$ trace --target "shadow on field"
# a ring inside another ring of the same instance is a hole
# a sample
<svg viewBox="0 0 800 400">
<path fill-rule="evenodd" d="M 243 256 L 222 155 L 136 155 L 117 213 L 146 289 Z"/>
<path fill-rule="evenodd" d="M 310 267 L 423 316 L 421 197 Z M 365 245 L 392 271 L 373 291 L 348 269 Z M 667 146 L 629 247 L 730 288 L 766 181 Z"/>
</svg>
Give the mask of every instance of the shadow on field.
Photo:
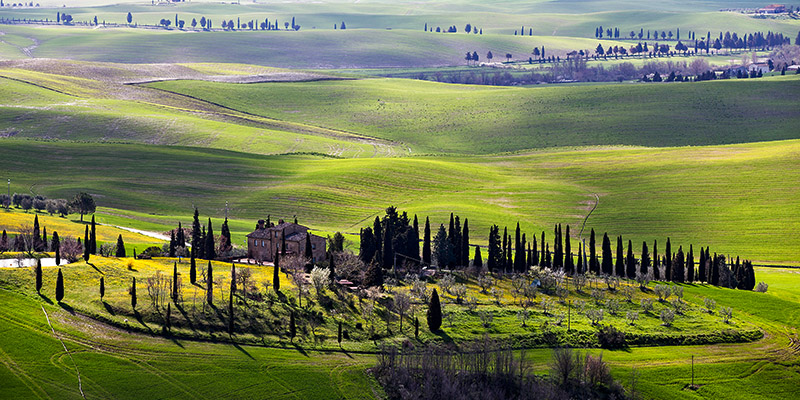
<svg viewBox="0 0 800 400">
<path fill-rule="evenodd" d="M 138 310 L 134 310 L 134 315 L 136 320 L 144 327 L 148 330 L 148 332 L 152 334 L 154 332 L 153 331 L 143 320 L 142 316 L 139 312 Z"/>
<path fill-rule="evenodd" d="M 113 307 L 109 304 L 104 301 L 102 301 L 102 303 L 106 311 L 113 316 L 113 315 L 117 315 L 116 314 Z"/>
<path fill-rule="evenodd" d="M 69 305 L 65 303 L 59 302 L 58 301 L 58 305 L 63 309 L 73 315 L 75 315 L 75 312 L 73 308 Z"/>
<path fill-rule="evenodd" d="M 233 346 L 249 358 L 255 361 L 255 358 L 248 352 L 237 343 L 236 342 L 232 342 Z"/>
<path fill-rule="evenodd" d="M 188 324 L 188 325 L 191 330 L 196 332 L 196 328 L 194 326 L 191 319 L 185 310 L 182 305 L 178 304 L 175 305 L 176 308 L 181 314 L 184 318 L 184 319 Z"/>
<path fill-rule="evenodd" d="M 90 266 L 96 270 L 96 271 L 102 275 L 105 275 L 104 272 L 103 272 L 93 264 L 87 261 L 86 264 Z"/>
<path fill-rule="evenodd" d="M 306 357 L 309 357 L 308 353 L 298 344 L 296 343 L 291 343 L 294 348 L 299 352 Z"/>
<path fill-rule="evenodd" d="M 41 299 L 47 303 L 47 304 L 52 305 L 54 305 L 53 304 L 52 300 L 48 297 L 40 293 L 39 295 Z"/>
</svg>

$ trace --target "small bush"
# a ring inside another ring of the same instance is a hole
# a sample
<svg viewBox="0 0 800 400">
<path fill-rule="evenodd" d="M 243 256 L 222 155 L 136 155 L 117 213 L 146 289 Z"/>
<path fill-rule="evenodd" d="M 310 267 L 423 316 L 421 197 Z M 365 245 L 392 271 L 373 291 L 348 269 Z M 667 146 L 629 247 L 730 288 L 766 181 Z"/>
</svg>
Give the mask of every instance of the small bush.
<svg viewBox="0 0 800 400">
<path fill-rule="evenodd" d="M 671 326 L 675 318 L 675 313 L 673 310 L 669 309 L 662 309 L 660 313 L 660 317 L 663 326 Z"/>
<path fill-rule="evenodd" d="M 601 309 L 588 309 L 585 313 L 588 319 L 591 321 L 592 325 L 596 325 L 601 321 L 603 320 L 603 310 Z"/>
<path fill-rule="evenodd" d="M 768 284 L 767 284 L 764 282 L 759 282 L 757 286 L 756 286 L 754 290 L 761 293 L 767 292 L 768 288 Z"/>
<path fill-rule="evenodd" d="M 720 315 L 722 316 L 724 324 L 725 323 L 729 323 L 732 318 L 732 308 L 730 307 L 722 307 L 720 310 Z"/>
<path fill-rule="evenodd" d="M 630 325 L 634 325 L 636 321 L 637 321 L 639 317 L 639 313 L 634 311 L 628 311 L 626 314 L 626 318 L 629 322 Z"/>
<path fill-rule="evenodd" d="M 653 299 L 642 299 L 640 303 L 643 310 L 645 312 L 649 313 L 653 311 Z"/>
<path fill-rule="evenodd" d="M 599 343 L 602 348 L 613 349 L 623 348 L 627 346 L 626 338 L 625 337 L 625 333 L 617 329 L 611 325 L 607 325 L 601 329 L 597 333 L 597 338 Z"/>
<path fill-rule="evenodd" d="M 712 314 L 713 312 L 716 307 L 716 302 L 714 299 L 708 298 L 704 298 L 704 303 L 705 307 L 709 314 Z"/>
</svg>

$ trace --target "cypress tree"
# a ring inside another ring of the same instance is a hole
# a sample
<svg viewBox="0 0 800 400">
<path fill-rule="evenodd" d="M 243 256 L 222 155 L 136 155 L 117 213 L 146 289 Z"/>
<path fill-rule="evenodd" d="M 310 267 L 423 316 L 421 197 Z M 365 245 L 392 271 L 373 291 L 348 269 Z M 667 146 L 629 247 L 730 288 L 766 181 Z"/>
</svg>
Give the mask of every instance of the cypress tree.
<svg viewBox="0 0 800 400">
<path fill-rule="evenodd" d="M 499 228 L 496 224 L 490 227 L 489 240 L 488 254 L 487 261 L 487 267 L 490 272 L 495 272 L 499 267 L 498 260 L 500 259 L 499 252 L 499 236 L 498 232 Z"/>
<path fill-rule="evenodd" d="M 104 296 L 105 294 L 105 290 L 104 277 L 101 277 L 100 280 L 100 284 L 99 289 L 101 301 L 103 301 Z"/>
<path fill-rule="evenodd" d="M 518 221 L 515 230 L 514 255 L 514 261 L 513 268 L 515 272 L 521 272 L 524 270 L 524 266 L 522 265 L 523 257 L 521 257 L 521 253 L 522 249 L 521 248 L 522 244 L 521 233 L 519 223 Z"/>
<path fill-rule="evenodd" d="M 197 255 L 198 258 L 203 259 L 207 258 L 205 253 L 206 247 L 206 231 L 205 226 L 202 226 L 202 230 L 200 236 L 198 240 Z"/>
<path fill-rule="evenodd" d="M 310 234 L 307 234 L 306 237 L 305 243 L 304 256 L 309 259 L 309 262 L 313 262 L 313 254 L 310 237 Z"/>
<path fill-rule="evenodd" d="M 274 259 L 273 278 L 273 288 L 276 293 L 280 292 L 280 278 L 279 274 L 280 268 L 280 255 L 277 249 L 276 250 Z"/>
<path fill-rule="evenodd" d="M 414 326 L 415 330 L 414 331 L 415 339 L 419 340 L 419 324 L 418 317 L 415 316 L 414 321 Z"/>
<path fill-rule="evenodd" d="M 473 261 L 473 267 L 477 270 L 475 271 L 479 273 L 482 269 L 483 263 L 480 247 L 475 245 L 475 249 Z"/>
<path fill-rule="evenodd" d="M 460 217 L 456 215 L 455 218 L 455 239 L 452 246 L 454 257 L 450 267 L 456 266 L 460 267 L 464 265 L 462 256 L 461 252 L 462 248 L 461 234 Z"/>
<path fill-rule="evenodd" d="M 383 254 L 382 250 L 383 238 L 383 231 L 380 219 L 376 215 L 373 225 L 373 232 L 375 239 L 375 245 L 376 243 L 374 261 L 380 265 L 383 261 Z"/>
<path fill-rule="evenodd" d="M 752 290 L 754 289 L 756 285 L 756 281 L 754 273 L 754 269 L 752 264 L 750 261 L 746 261 L 747 274 L 748 280 L 747 290 Z"/>
<path fill-rule="evenodd" d="M 658 256 L 657 239 L 654 239 L 653 255 L 652 259 L 653 263 L 653 279 L 656 280 L 660 280 L 660 275 L 659 262 L 660 260 Z"/>
<path fill-rule="evenodd" d="M 393 267 L 394 261 L 394 252 L 393 245 L 392 241 L 393 231 L 391 224 L 387 223 L 387 227 L 384 234 L 383 249 L 383 258 L 381 261 L 382 267 L 388 269 Z"/>
<path fill-rule="evenodd" d="M 610 241 L 606 232 L 604 234 L 602 245 L 602 273 L 606 275 L 613 275 L 613 262 Z"/>
<path fill-rule="evenodd" d="M 431 233 L 429 219 L 427 216 L 424 229 L 423 243 L 422 256 L 423 264 L 427 265 L 431 265 Z"/>
<path fill-rule="evenodd" d="M 526 246 L 531 247 L 527 243 L 526 233 L 522 233 L 521 246 L 519 257 L 521 258 L 520 264 L 519 264 L 521 268 L 520 272 L 525 273 L 528 269 L 528 257 L 529 251 L 526 251 Z"/>
<path fill-rule="evenodd" d="M 199 220 L 199 212 L 197 208 L 195 208 L 194 212 L 192 228 L 192 233 L 191 244 L 193 252 L 198 252 L 198 257 L 199 255 L 200 248 L 201 242 L 201 226 Z"/>
<path fill-rule="evenodd" d="M 169 257 L 175 257 L 176 253 L 176 241 L 175 232 L 171 230 L 170 234 L 169 251 Z"/>
<path fill-rule="evenodd" d="M 577 266 L 576 273 L 578 274 L 582 274 L 584 273 L 583 268 L 583 262 L 582 251 L 580 245 L 578 247 L 579 251 L 578 252 Z"/>
<path fill-rule="evenodd" d="M 417 215 L 415 213 L 413 223 L 413 230 L 411 234 L 410 243 L 410 251 L 414 259 L 415 258 L 420 258 L 420 246 L 419 241 L 420 237 L 419 230 Z M 466 230 L 466 224 L 465 227 Z"/>
<path fill-rule="evenodd" d="M 632 280 L 636 278 L 636 260 L 633 253 L 632 245 L 632 241 L 629 239 L 627 255 L 626 260 L 626 270 L 627 278 Z"/>
<path fill-rule="evenodd" d="M 719 285 L 719 262 L 720 260 L 716 253 L 715 253 L 711 263 L 712 267 L 711 276 L 711 284 L 717 286 Z"/>
<path fill-rule="evenodd" d="M 185 234 L 182 228 L 182 226 L 180 222 L 179 223 L 178 228 L 176 236 L 176 242 L 178 246 L 182 247 L 186 247 L 185 238 Z"/>
<path fill-rule="evenodd" d="M 618 236 L 617 242 L 616 253 L 615 274 L 619 277 L 623 278 L 626 276 L 625 269 L 625 262 L 624 262 L 622 237 Z"/>
<path fill-rule="evenodd" d="M 507 247 L 509 246 L 508 242 L 507 227 L 504 227 L 504 232 L 503 232 L 501 252 L 500 262 L 500 266 L 503 270 L 507 272 L 508 268 L 507 251 Z"/>
<path fill-rule="evenodd" d="M 328 268 L 329 270 L 329 278 L 332 286 L 335 281 L 336 272 L 335 267 L 336 269 L 335 262 L 335 258 L 333 252 L 328 252 L 328 256 L 329 264 Z"/>
<path fill-rule="evenodd" d="M 216 258 L 215 242 L 211 220 L 209 217 L 208 222 L 208 229 L 205 238 L 205 255 L 207 259 L 211 260 Z"/>
<path fill-rule="evenodd" d="M 167 331 L 171 331 L 171 303 L 168 303 L 165 318 L 165 327 Z"/>
<path fill-rule="evenodd" d="M 61 269 L 59 267 L 57 278 L 55 294 L 57 302 L 59 302 L 59 303 L 63 300 L 65 292 L 64 287 L 64 281 Z"/>
<path fill-rule="evenodd" d="M 701 251 L 699 258 L 698 273 L 697 280 L 701 282 L 706 282 L 706 257 L 705 250 L 704 250 L 701 245 L 700 251 Z"/>
<path fill-rule="evenodd" d="M 116 248 L 116 252 L 115 256 L 118 257 L 126 257 L 126 252 L 124 242 L 122 237 L 120 233 L 117 241 Z"/>
<path fill-rule="evenodd" d="M 559 224 L 554 227 L 554 233 L 555 241 L 554 239 L 553 258 L 553 269 L 559 270 L 563 270 L 564 266 L 563 261 L 563 253 L 561 229 L 561 225 Z"/>
<path fill-rule="evenodd" d="M 290 314 L 289 332 L 290 340 L 292 343 L 296 335 L 296 327 L 294 311 L 291 311 Z"/>
<path fill-rule="evenodd" d="M 224 238 L 224 240 L 221 240 L 221 251 L 228 252 L 232 247 L 231 234 L 229 229 L 227 216 L 222 224 L 221 231 L 221 239 Z"/>
<path fill-rule="evenodd" d="M 134 276 L 132 279 L 132 285 L 130 290 L 131 300 L 132 309 L 134 310 L 136 309 L 137 301 L 136 283 L 136 279 Z"/>
<path fill-rule="evenodd" d="M 373 262 L 368 265 L 364 281 L 364 285 L 367 287 L 378 287 L 382 286 L 384 282 L 383 275 L 383 270 L 377 262 Z"/>
<path fill-rule="evenodd" d="M 575 270 L 573 258 L 571 250 L 570 236 L 569 229 L 569 225 L 566 225 L 566 235 L 564 239 L 565 246 L 564 249 L 564 261 L 565 269 L 568 274 L 574 274 Z"/>
<path fill-rule="evenodd" d="M 451 248 L 456 249 L 458 245 L 457 240 L 457 236 L 455 224 L 455 220 L 454 213 L 451 212 L 450 215 L 449 225 L 447 233 L 447 238 L 450 242 Z"/>
<path fill-rule="evenodd" d="M 37 258 L 37 263 L 35 269 L 35 286 L 37 293 L 37 294 L 41 294 L 42 282 L 42 271 L 41 260 Z"/>
<path fill-rule="evenodd" d="M 361 261 L 365 264 L 369 263 L 374 259 L 375 253 L 375 242 L 373 233 L 372 228 L 368 227 L 366 228 L 362 228 L 360 232 L 360 246 L 359 257 Z"/>
<path fill-rule="evenodd" d="M 177 303 L 178 295 L 178 282 L 177 267 L 177 263 L 174 263 L 173 273 L 172 286 L 172 291 L 171 295 L 173 302 Z"/>
<path fill-rule="evenodd" d="M 442 314 L 440 302 L 437 290 L 434 288 L 432 293 L 431 298 L 427 312 L 427 320 L 429 328 L 431 332 L 435 332 L 439 331 L 441 326 L 442 320 Z"/>
<path fill-rule="evenodd" d="M 648 274 L 648 270 L 650 266 L 650 262 L 651 262 L 647 245 L 645 240 L 642 244 L 642 252 L 640 266 L 640 272 L 642 276 L 646 276 Z"/>
<path fill-rule="evenodd" d="M 60 240 L 57 232 L 55 231 L 53 232 L 52 243 L 52 248 L 55 253 L 55 260 L 56 266 L 60 265 L 61 260 L 60 251 Z"/>
<path fill-rule="evenodd" d="M 91 247 L 89 239 L 89 230 L 88 226 L 85 226 L 84 248 L 84 252 L 83 256 L 84 260 L 88 263 L 90 257 Z"/>
<path fill-rule="evenodd" d="M 43 227 L 42 232 L 42 236 L 41 251 L 45 251 L 45 252 L 49 250 L 46 227 Z"/>
<path fill-rule="evenodd" d="M 213 305 L 213 268 L 210 260 L 208 261 L 207 276 L 207 287 L 206 300 L 209 305 Z"/>
<path fill-rule="evenodd" d="M 596 247 L 595 232 L 592 227 L 590 237 L 590 258 L 589 263 L 590 271 L 594 273 L 599 275 L 600 272 L 599 263 L 596 256 Z"/>
<path fill-rule="evenodd" d="M 33 228 L 33 248 L 32 250 L 36 251 L 40 251 L 41 247 L 41 242 L 40 227 L 38 219 L 38 215 L 35 215 L 34 223 Z"/>
<path fill-rule="evenodd" d="M 341 347 L 342 337 L 342 322 L 340 321 L 338 321 L 338 326 L 337 341 L 340 347 Z"/>
<path fill-rule="evenodd" d="M 192 251 L 190 255 L 190 280 L 191 284 L 195 284 L 196 282 L 196 261 L 194 251 Z"/>
<path fill-rule="evenodd" d="M 682 250 L 682 246 L 679 246 L 679 249 L 674 258 L 673 267 L 673 281 L 681 283 L 685 282 L 684 264 L 685 262 L 684 258 L 684 254 Z"/>
<path fill-rule="evenodd" d="M 461 246 L 461 257 L 463 266 L 469 266 L 469 231 L 468 220 L 469 219 L 465 218 L 461 236 L 460 238 Z"/>
<path fill-rule="evenodd" d="M 529 262 L 530 266 L 537 265 L 539 264 L 538 247 L 538 246 L 536 238 L 536 234 L 532 235 L 533 241 L 531 247 L 531 256 L 529 260 Z"/>
<path fill-rule="evenodd" d="M 91 229 L 90 238 L 91 246 L 90 251 L 92 255 L 96 255 L 97 248 L 96 241 L 96 228 L 95 217 L 93 213 L 91 223 Z"/>
<path fill-rule="evenodd" d="M 552 253 L 550 252 L 549 243 L 548 243 L 546 247 L 546 261 L 545 259 L 546 265 L 547 267 L 552 269 L 553 268 L 552 259 Z"/>
<path fill-rule="evenodd" d="M 668 236 L 665 251 L 665 259 L 664 257 L 665 265 L 665 281 L 672 281 L 672 258 L 670 238 Z"/>
<path fill-rule="evenodd" d="M 693 247 L 690 243 L 690 248 L 687 257 L 687 261 L 686 265 L 687 271 L 687 275 L 686 282 L 690 283 L 694 282 L 695 278 L 694 269 L 695 267 L 694 264 Z"/>
<path fill-rule="evenodd" d="M 545 238 L 545 231 L 542 231 L 541 238 L 541 254 L 539 264 L 540 268 L 544 268 L 547 264 L 546 257 L 547 259 L 547 252 L 545 248 L 546 247 Z"/>
</svg>

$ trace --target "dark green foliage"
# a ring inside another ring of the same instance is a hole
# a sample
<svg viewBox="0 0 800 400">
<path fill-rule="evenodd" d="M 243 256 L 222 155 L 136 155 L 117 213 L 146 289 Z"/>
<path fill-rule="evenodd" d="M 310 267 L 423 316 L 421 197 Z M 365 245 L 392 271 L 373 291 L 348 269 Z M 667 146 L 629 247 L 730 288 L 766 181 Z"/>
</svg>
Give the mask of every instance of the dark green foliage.
<svg viewBox="0 0 800 400">
<path fill-rule="evenodd" d="M 37 261 L 35 269 L 35 287 L 38 295 L 41 293 L 42 283 L 42 270 L 41 263 L 40 259 L 37 259 Z"/>
<path fill-rule="evenodd" d="M 659 267 L 660 263 L 659 259 L 658 254 L 657 240 L 654 240 L 653 255 L 652 259 L 653 261 L 653 279 L 656 280 L 660 280 L 660 272 Z"/>
<path fill-rule="evenodd" d="M 130 289 L 131 303 L 132 309 L 136 310 L 137 301 L 136 280 L 135 276 L 132 279 L 132 285 Z"/>
<path fill-rule="evenodd" d="M 42 251 L 42 246 L 41 242 L 42 242 L 39 223 L 38 219 L 38 215 L 35 216 L 33 227 L 33 248 L 30 250 L 37 251 Z"/>
<path fill-rule="evenodd" d="M 336 274 L 335 257 L 332 252 L 328 252 L 327 255 L 328 262 L 329 278 L 332 285 L 335 281 Z"/>
<path fill-rule="evenodd" d="M 625 262 L 623 254 L 624 254 L 623 250 L 622 237 L 618 236 L 617 240 L 616 253 L 615 274 L 619 277 L 623 278 L 626 276 L 625 269 Z"/>
<path fill-rule="evenodd" d="M 192 228 L 192 235 L 191 242 L 192 252 L 198 257 L 202 258 L 200 251 L 202 237 L 201 230 L 201 226 L 199 220 L 199 212 L 197 208 L 195 208 L 194 212 Z"/>
<path fill-rule="evenodd" d="M 636 275 L 636 260 L 633 253 L 632 245 L 632 241 L 629 240 L 627 253 L 626 260 L 626 275 L 628 279 L 635 279 Z"/>
<path fill-rule="evenodd" d="M 439 331 L 441 326 L 442 320 L 442 314 L 440 301 L 437 290 L 434 287 L 431 297 L 429 305 L 427 312 L 427 320 L 428 326 L 431 332 L 435 332 Z"/>
<path fill-rule="evenodd" d="M 597 337 L 600 347 L 607 349 L 618 349 L 627 347 L 626 334 L 611 325 L 606 325 L 597 332 Z"/>
<path fill-rule="evenodd" d="M 99 290 L 100 296 L 102 302 L 105 294 L 105 288 L 104 277 L 101 277 L 100 280 Z"/>
<path fill-rule="evenodd" d="M 47 251 L 49 250 L 46 227 L 45 226 L 42 230 L 42 232 L 41 251 Z"/>
<path fill-rule="evenodd" d="M 686 282 L 690 283 L 694 282 L 695 278 L 695 265 L 694 261 L 693 248 L 691 244 L 689 251 L 687 255 L 686 266 L 687 274 L 686 278 Z"/>
<path fill-rule="evenodd" d="M 611 248 L 610 241 L 606 232 L 604 234 L 602 245 L 602 273 L 606 275 L 613 275 L 613 261 Z"/>
<path fill-rule="evenodd" d="M 707 282 L 706 267 L 706 262 L 707 260 L 705 251 L 701 246 L 700 250 L 701 252 L 699 258 L 698 273 L 697 280 L 701 282 Z"/>
<path fill-rule="evenodd" d="M 545 233 L 546 232 L 542 231 L 541 238 L 541 245 L 540 243 L 541 248 L 539 264 L 539 266 L 543 268 L 547 265 L 546 262 L 545 237 Z"/>
<path fill-rule="evenodd" d="M 176 235 L 176 245 L 180 247 L 186 247 L 185 238 L 185 234 L 182 227 L 181 223 L 179 221 L 179 223 Z"/>
<path fill-rule="evenodd" d="M 231 234 L 228 225 L 228 220 L 226 216 L 221 228 L 220 239 L 220 251 L 227 252 L 231 250 L 232 248 Z"/>
<path fill-rule="evenodd" d="M 280 269 L 280 252 L 276 249 L 274 260 L 273 265 L 274 263 L 273 276 L 273 288 L 276 293 L 280 292 L 280 279 L 279 275 Z"/>
<path fill-rule="evenodd" d="M 710 283 L 715 286 L 719 284 L 719 276 L 720 278 L 719 269 L 720 265 L 718 264 L 722 261 L 724 262 L 724 256 L 719 256 L 715 253 L 711 263 L 711 276 Z"/>
<path fill-rule="evenodd" d="M 196 271 L 196 261 L 194 251 L 192 251 L 190 255 L 190 283 L 195 285 L 197 276 Z"/>
<path fill-rule="evenodd" d="M 584 273 L 583 268 L 583 261 L 581 249 L 580 245 L 578 246 L 579 252 L 578 250 L 577 266 L 576 273 L 578 274 L 582 274 Z"/>
<path fill-rule="evenodd" d="M 555 238 L 553 252 L 553 268 L 557 270 L 563 270 L 564 268 L 563 238 L 562 233 L 562 229 L 559 223 L 555 228 Z"/>
<path fill-rule="evenodd" d="M 419 322 L 418 317 L 415 316 L 414 321 L 414 331 L 415 339 L 419 340 Z"/>
<path fill-rule="evenodd" d="M 371 262 L 373 263 L 368 264 L 367 269 L 363 283 L 365 287 L 379 287 L 383 285 L 384 281 L 383 273 L 383 269 L 375 262 Z"/>
<path fill-rule="evenodd" d="M 501 270 L 506 271 L 508 270 L 507 249 L 509 245 L 508 240 L 507 227 L 504 227 L 504 231 L 502 237 L 499 265 L 498 266 Z"/>
<path fill-rule="evenodd" d="M 89 227 L 87 226 L 85 227 L 84 248 L 84 252 L 83 257 L 87 264 L 90 258 L 91 247 L 89 239 Z"/>
<path fill-rule="evenodd" d="M 215 242 L 211 220 L 209 217 L 208 222 L 208 229 L 205 236 L 205 258 L 211 260 L 216 258 Z"/>
<path fill-rule="evenodd" d="M 343 245 L 344 247 L 344 237 L 340 232 L 336 232 L 332 238 L 328 236 L 328 247 L 330 251 L 335 252 L 340 252 L 344 250 Z"/>
<path fill-rule="evenodd" d="M 536 238 L 536 234 L 532 235 L 533 240 L 531 244 L 531 254 L 529 258 L 529 262 L 530 266 L 538 265 L 539 261 L 539 255 L 537 242 Z"/>
<path fill-rule="evenodd" d="M 174 263 L 173 272 L 171 296 L 172 300 L 177 303 L 178 295 L 178 282 L 177 263 Z"/>
<path fill-rule="evenodd" d="M 206 300 L 209 305 L 213 305 L 213 267 L 210 260 L 208 262 L 206 282 L 207 284 L 206 296 Z"/>
<path fill-rule="evenodd" d="M 368 264 L 374 259 L 376 251 L 376 244 L 375 239 L 372 228 L 368 227 L 361 229 L 360 235 L 360 248 L 359 257 L 364 264 Z"/>
<path fill-rule="evenodd" d="M 595 233 L 592 227 L 590 235 L 590 247 L 589 245 L 590 252 L 589 267 L 590 271 L 598 275 L 599 275 L 600 271 L 600 266 L 596 254 L 596 246 Z"/>
<path fill-rule="evenodd" d="M 175 257 L 176 253 L 176 242 L 175 232 L 171 230 L 170 234 L 169 251 L 168 253 L 169 257 Z"/>
<path fill-rule="evenodd" d="M 443 224 L 440 224 L 440 227 L 434 239 L 434 258 L 438 267 L 443 268 L 451 264 L 454 258 L 453 251 L 453 247 L 452 243 L 448 238 Z"/>
<path fill-rule="evenodd" d="M 116 252 L 115 256 L 118 257 L 126 257 L 126 252 L 124 242 L 122 237 L 121 234 L 118 237 L 116 247 Z"/>
<path fill-rule="evenodd" d="M 290 311 L 289 333 L 290 339 L 292 342 L 296 335 L 296 327 L 295 316 L 294 311 Z"/>
<path fill-rule="evenodd" d="M 313 253 L 311 244 L 310 235 L 306 235 L 305 245 L 304 252 L 304 256 L 309 259 L 310 263 L 313 258 Z"/>
<path fill-rule="evenodd" d="M 682 249 L 682 246 L 679 246 L 679 250 L 674 257 L 673 262 L 673 270 L 672 277 L 674 282 L 685 283 L 684 263 L 685 265 L 685 256 Z"/>
<path fill-rule="evenodd" d="M 375 240 L 375 252 L 374 259 L 379 264 L 383 262 L 382 248 L 383 240 L 383 232 L 381 223 L 380 218 L 376 215 L 373 225 L 373 233 Z M 367 260 L 366 263 L 373 261 L 373 260 Z"/>
<path fill-rule="evenodd" d="M 415 213 L 413 223 L 413 229 L 412 236 L 410 242 L 410 256 L 416 259 L 420 259 L 420 253 L 419 240 L 420 236 L 419 233 L 419 229 L 417 216 Z"/>
<path fill-rule="evenodd" d="M 384 231 L 383 242 L 383 250 L 382 254 L 383 258 L 381 261 L 381 266 L 387 269 L 391 268 L 394 264 L 394 259 L 393 236 L 394 230 L 392 224 L 387 224 L 386 230 Z M 308 246 L 310 247 L 310 243 Z"/>
<path fill-rule="evenodd" d="M 564 267 L 568 274 L 575 274 L 575 268 L 571 246 L 570 237 L 570 233 L 569 224 L 566 227 L 566 235 L 564 239 Z"/>
<path fill-rule="evenodd" d="M 96 209 L 96 205 L 94 199 L 88 193 L 80 192 L 73 199 L 70 204 L 70 208 L 78 211 L 81 216 L 81 222 L 83 222 L 83 216 L 89 213 L 94 213 Z"/>
<path fill-rule="evenodd" d="M 51 245 L 52 250 L 55 252 L 55 262 L 57 266 L 60 265 L 61 260 L 60 243 L 60 239 L 57 232 L 55 231 L 54 230 Z"/>
<path fill-rule="evenodd" d="M 469 219 L 465 218 L 461 236 L 460 240 L 461 246 L 461 258 L 463 266 L 469 266 L 469 231 L 468 220 Z"/>
<path fill-rule="evenodd" d="M 63 300 L 65 292 L 63 275 L 61 269 L 59 268 L 57 277 L 55 295 L 57 302 L 61 302 Z"/>
</svg>

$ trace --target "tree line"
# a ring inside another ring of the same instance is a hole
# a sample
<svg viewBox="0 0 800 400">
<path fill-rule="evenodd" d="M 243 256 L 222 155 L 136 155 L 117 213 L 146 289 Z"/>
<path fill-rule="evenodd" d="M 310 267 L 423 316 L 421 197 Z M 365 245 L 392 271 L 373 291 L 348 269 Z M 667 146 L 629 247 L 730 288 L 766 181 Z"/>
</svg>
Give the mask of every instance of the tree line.
<svg viewBox="0 0 800 400">
<path fill-rule="evenodd" d="M 459 32 L 457 27 L 454 25 L 444 28 L 440 26 L 435 27 L 431 26 L 426 22 L 424 25 L 424 32 L 449 33 L 455 33 Z M 469 34 L 478 34 L 482 35 L 482 29 L 469 23 L 464 26 L 463 32 Z"/>
</svg>

